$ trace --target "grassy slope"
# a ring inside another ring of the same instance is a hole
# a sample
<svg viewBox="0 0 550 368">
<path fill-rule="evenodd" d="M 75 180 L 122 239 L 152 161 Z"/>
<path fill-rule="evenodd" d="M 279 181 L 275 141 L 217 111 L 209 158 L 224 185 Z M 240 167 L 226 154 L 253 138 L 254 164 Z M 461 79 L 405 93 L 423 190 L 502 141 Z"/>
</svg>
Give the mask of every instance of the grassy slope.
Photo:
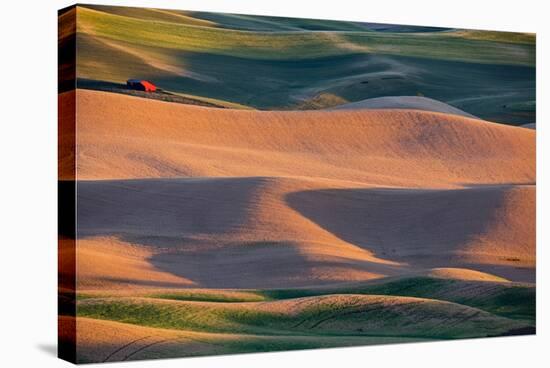
<svg viewBox="0 0 550 368">
<path fill-rule="evenodd" d="M 224 290 L 206 289 L 99 292 L 90 292 L 79 295 L 78 314 L 84 324 L 79 344 L 81 360 L 88 362 L 101 361 L 108 355 L 110 361 L 132 359 L 220 354 L 376 344 L 441 339 L 469 338 L 534 332 L 535 290 L 534 285 L 502 282 L 469 281 L 418 276 L 402 278 L 390 278 L 364 283 L 322 288 L 275 290 Z M 112 352 L 126 345 L 120 334 L 127 329 L 134 329 L 131 343 L 157 335 L 158 344 L 137 354 L 129 353 L 140 350 L 139 344 L 113 357 Z M 110 333 L 116 336 L 112 342 L 105 341 Z M 87 337 L 91 333 L 99 337 Z"/>
<path fill-rule="evenodd" d="M 78 18 L 80 30 L 84 29 L 100 36 L 127 42 L 138 42 L 142 45 L 180 50 L 207 52 L 232 56 L 260 59 L 291 59 L 330 56 L 357 52 L 358 48 L 342 46 L 342 41 L 349 41 L 358 47 L 365 46 L 369 52 L 471 62 L 522 65 L 532 66 L 534 62 L 533 55 L 534 51 L 522 43 L 499 42 L 498 38 L 486 39 L 479 37 L 462 38 L 442 32 L 426 33 L 401 33 L 397 34 L 382 32 L 341 32 L 337 34 L 329 32 L 246 32 L 208 27 L 192 26 L 188 24 L 152 20 L 107 13 L 85 8 L 79 8 Z"/>
<path fill-rule="evenodd" d="M 494 314 L 510 318 L 525 320 L 531 322 L 535 320 L 535 286 L 524 284 L 492 282 L 466 281 L 425 277 L 412 277 L 410 278 L 401 278 L 389 281 L 372 283 L 364 285 L 352 286 L 346 288 L 319 290 L 302 290 L 296 289 L 263 291 L 264 295 L 275 299 L 300 297 L 308 295 L 322 295 L 328 293 L 374 294 L 418 297 L 449 301 L 481 309 Z"/>
<path fill-rule="evenodd" d="M 536 36 L 532 33 L 499 32 L 493 31 L 469 30 L 456 30 L 447 34 L 468 39 L 487 40 L 510 43 L 520 43 L 530 45 L 534 45 L 536 41 Z"/>
<path fill-rule="evenodd" d="M 188 16 L 185 12 L 176 10 L 157 9 L 149 8 L 125 7 L 119 7 L 104 5 L 85 5 L 86 8 L 92 9 L 112 14 L 139 19 L 148 21 L 161 22 L 168 22 L 200 26 L 215 27 L 216 23 L 206 20 L 202 20 L 196 17 Z"/>
<path fill-rule="evenodd" d="M 211 21 L 220 27 L 231 29 L 272 32 L 281 31 L 302 31 L 306 30 L 327 31 L 369 31 L 370 29 L 367 25 L 355 22 L 311 19 L 261 16 L 257 16 L 237 14 L 198 12 L 190 12 L 189 15 L 195 18 Z"/>
<path fill-rule="evenodd" d="M 229 56 L 248 57 L 267 60 L 282 59 L 307 58 L 340 54 L 345 52 L 327 37 L 319 37 L 314 33 L 301 32 L 277 33 L 245 32 L 207 27 L 193 27 L 185 24 L 146 20 L 106 13 L 84 8 L 79 8 L 78 16 L 79 30 L 89 32 L 102 37 L 107 37 L 113 40 L 138 43 L 143 46 L 156 47 L 161 47 L 174 50 L 186 51 L 207 52 Z"/>
<path fill-rule="evenodd" d="M 220 14 L 199 14 L 145 9 L 100 7 L 101 11 L 80 7 L 79 12 L 79 77 L 120 83 L 131 77 L 149 78 L 166 90 L 230 101 L 262 109 L 276 109 L 324 107 L 306 103 L 322 94 L 335 96 L 339 101 L 346 102 L 387 95 L 423 95 L 453 104 L 473 114 L 489 120 L 524 123 L 534 121 L 534 111 L 526 112 L 504 108 L 508 104 L 534 101 L 534 38 L 524 34 L 505 34 L 475 31 L 401 33 L 348 30 L 353 27 L 366 28 L 355 23 L 288 19 Z M 255 31 L 228 30 L 219 27 L 251 28 Z M 307 28 L 339 30 L 305 32 Z M 188 19 L 211 23 L 197 25 Z"/>
<path fill-rule="evenodd" d="M 78 311 L 80 316 L 118 321 L 128 323 L 160 328 L 221 333 L 241 333 L 263 335 L 354 335 L 432 338 L 440 339 L 453 338 L 479 337 L 503 334 L 511 330 L 529 326 L 528 324 L 501 317 L 473 308 L 438 300 L 405 297 L 349 294 L 345 295 L 334 294 L 261 303 L 223 303 L 176 301 L 146 298 L 127 298 L 89 299 L 79 302 Z"/>
<path fill-rule="evenodd" d="M 144 292 L 134 292 L 130 294 L 135 296 L 185 301 L 221 302 L 225 303 L 269 301 L 336 294 L 376 295 L 400 296 L 426 298 L 456 303 L 480 309 L 496 315 L 528 322 L 535 322 L 535 301 L 536 291 L 534 285 L 528 284 L 501 282 L 469 281 L 419 276 L 417 277 L 406 277 L 335 287 L 261 290 L 226 290 L 204 289 L 163 290 Z M 104 292 L 87 292 L 79 295 L 79 299 L 104 298 L 118 298 L 119 293 Z"/>
</svg>

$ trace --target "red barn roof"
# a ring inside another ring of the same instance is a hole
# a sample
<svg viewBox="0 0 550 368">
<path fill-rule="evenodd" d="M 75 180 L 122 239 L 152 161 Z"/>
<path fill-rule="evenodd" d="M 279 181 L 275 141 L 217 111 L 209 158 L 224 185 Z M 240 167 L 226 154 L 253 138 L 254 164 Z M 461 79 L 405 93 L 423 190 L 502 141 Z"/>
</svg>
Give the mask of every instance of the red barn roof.
<svg viewBox="0 0 550 368">
<path fill-rule="evenodd" d="M 146 91 L 154 92 L 156 90 L 156 86 L 150 82 L 148 81 L 141 81 L 141 83 L 145 88 Z"/>
</svg>

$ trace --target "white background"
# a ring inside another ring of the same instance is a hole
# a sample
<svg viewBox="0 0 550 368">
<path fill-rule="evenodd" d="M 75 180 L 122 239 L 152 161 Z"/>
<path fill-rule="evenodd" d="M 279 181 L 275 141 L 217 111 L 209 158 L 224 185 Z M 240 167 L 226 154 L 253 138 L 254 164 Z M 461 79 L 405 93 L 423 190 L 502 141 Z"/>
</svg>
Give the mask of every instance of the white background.
<svg viewBox="0 0 550 368">
<path fill-rule="evenodd" d="M 1 29 L 0 60 L 0 203 L 0 367 L 61 367 L 70 365 L 55 358 L 56 342 L 56 284 L 57 280 L 56 205 L 57 155 L 56 151 L 57 77 L 57 9 L 72 4 L 68 1 L 48 0 L 10 0 L 2 3 L 0 25 Z M 503 1 L 345 0 L 322 1 L 288 0 L 211 0 L 177 1 L 113 0 L 94 3 L 286 16 L 518 31 L 537 32 L 537 133 L 538 145 L 537 288 L 537 337 L 514 337 L 431 343 L 274 353 L 123 363 L 115 363 L 122 367 L 277 367 L 312 366 L 319 367 L 349 366 L 466 367 L 533 367 L 548 366 L 550 359 L 544 348 L 550 349 L 548 282 L 550 267 L 547 246 L 549 238 L 548 222 L 548 171 L 543 169 L 550 145 L 547 134 L 549 130 L 548 111 L 550 27 L 543 1 Z"/>
</svg>

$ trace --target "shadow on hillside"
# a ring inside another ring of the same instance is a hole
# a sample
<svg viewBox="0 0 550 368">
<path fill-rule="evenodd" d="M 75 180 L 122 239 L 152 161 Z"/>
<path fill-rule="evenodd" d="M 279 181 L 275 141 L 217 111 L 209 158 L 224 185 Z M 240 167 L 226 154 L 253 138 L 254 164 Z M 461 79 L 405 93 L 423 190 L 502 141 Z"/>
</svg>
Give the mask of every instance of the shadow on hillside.
<svg viewBox="0 0 550 368">
<path fill-rule="evenodd" d="M 439 267 L 468 267 L 487 272 L 492 271 L 505 277 L 523 281 L 534 281 L 534 270 L 507 265 L 495 266 L 488 264 L 481 265 L 471 261 L 467 262 L 464 254 L 469 251 L 469 245 L 474 244 L 477 238 L 486 234 L 498 219 L 498 210 L 502 205 L 507 187 L 486 187 L 461 190 L 372 189 L 332 189 L 295 192 L 287 195 L 286 200 L 289 206 L 334 235 L 347 242 L 374 252 L 378 257 L 426 268 Z M 500 257 L 495 254 L 495 264 L 499 263 Z M 525 227 L 517 231 L 527 231 Z"/>
</svg>

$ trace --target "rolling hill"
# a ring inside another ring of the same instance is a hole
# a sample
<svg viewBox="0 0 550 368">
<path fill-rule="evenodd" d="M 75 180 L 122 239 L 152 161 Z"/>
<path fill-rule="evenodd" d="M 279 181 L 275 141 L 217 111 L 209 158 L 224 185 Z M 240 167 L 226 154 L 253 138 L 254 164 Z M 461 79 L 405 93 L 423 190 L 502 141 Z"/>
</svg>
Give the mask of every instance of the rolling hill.
<svg viewBox="0 0 550 368">
<path fill-rule="evenodd" d="M 508 33 L 504 35 L 492 32 L 455 30 L 403 29 L 397 27 L 382 30 L 361 23 L 303 20 L 223 14 L 191 13 L 154 9 L 118 8 L 99 6 L 78 6 L 77 40 L 78 77 L 82 86 L 90 80 L 100 83 L 123 83 L 130 78 L 142 78 L 151 80 L 166 91 L 236 103 L 258 109 L 289 110 L 332 107 L 336 100 L 338 104 L 391 95 L 421 95 L 444 102 L 486 120 L 515 124 L 535 122 L 535 110 L 517 111 L 506 106 L 529 103 L 535 100 L 534 35 Z M 317 104 L 310 103 L 325 95 L 338 97 Z"/>
<path fill-rule="evenodd" d="M 90 362 L 280 350 L 524 334 L 535 332 L 535 130 L 492 123 L 455 114 L 404 109 L 320 111 L 259 111 L 185 105 L 108 92 L 80 90 L 60 94 L 59 100 L 75 98 L 79 133 L 76 137 L 78 227 L 76 239 L 78 360 Z M 71 180 L 70 174 L 60 171 L 62 179 Z M 63 163 L 73 157 L 61 157 Z"/>
<path fill-rule="evenodd" d="M 298 176 L 360 182 L 382 186 L 437 187 L 462 186 L 468 184 L 532 184 L 535 180 L 535 131 L 500 125 L 453 115 L 406 110 L 294 112 L 254 111 L 208 108 L 168 103 L 110 93 L 78 90 L 79 148 L 78 170 L 80 179 L 119 179 L 173 177 L 282 176 Z"/>
<path fill-rule="evenodd" d="M 363 100 L 336 106 L 331 110 L 345 110 L 368 109 L 404 109 L 437 112 L 462 116 L 470 118 L 476 118 L 476 117 L 466 112 L 449 105 L 436 100 L 430 99 L 425 97 L 413 96 L 388 96 Z"/>
<path fill-rule="evenodd" d="M 87 294 L 80 302 L 77 323 L 79 338 L 78 350 L 80 362 L 115 361 L 153 358 L 221 354 L 256 351 L 297 349 L 421 341 L 466 337 L 500 336 L 534 332 L 531 321 L 535 311 L 526 309 L 534 299 L 534 288 L 526 285 L 507 285 L 499 282 L 442 280 L 428 279 L 401 279 L 336 288 L 312 289 L 234 291 L 230 290 L 180 290 L 131 295 L 127 290 L 117 294 Z M 371 295 L 377 293 L 391 292 L 397 295 L 418 294 L 437 296 L 440 300 L 406 296 Z M 244 301 L 237 299 L 231 300 L 232 295 L 240 299 L 248 294 L 254 296 Z M 462 301 L 465 305 L 443 301 L 447 298 Z M 210 295 L 209 301 L 196 299 L 197 295 Z M 477 298 L 482 289 L 484 297 Z"/>
<path fill-rule="evenodd" d="M 369 279 L 406 274 L 433 267 L 457 267 L 478 269 L 514 280 L 533 281 L 535 197 L 534 180 L 534 156 L 535 134 L 532 130 L 505 126 L 448 114 L 402 110 L 369 110 L 322 112 L 269 112 L 206 108 L 148 100 L 111 93 L 78 90 L 79 127 L 77 164 L 78 170 L 80 280 L 82 287 L 159 287 L 270 288 L 288 285 L 302 286 Z"/>
</svg>

